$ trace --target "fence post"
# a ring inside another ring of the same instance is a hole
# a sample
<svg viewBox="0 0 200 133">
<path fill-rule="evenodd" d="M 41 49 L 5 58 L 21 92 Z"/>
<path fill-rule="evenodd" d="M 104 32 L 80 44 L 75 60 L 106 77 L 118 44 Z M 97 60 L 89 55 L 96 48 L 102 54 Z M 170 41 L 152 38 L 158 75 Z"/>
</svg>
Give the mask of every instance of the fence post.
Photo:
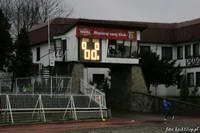
<svg viewBox="0 0 200 133">
<path fill-rule="evenodd" d="M 75 120 L 79 120 L 77 118 L 76 109 L 73 96 L 71 94 L 71 99 L 72 103 L 71 103 L 73 110 L 73 115 Z"/>
<path fill-rule="evenodd" d="M 32 85 L 33 91 L 33 95 L 35 91 L 34 88 L 35 90 L 34 86 L 36 79 L 34 76 L 33 79 L 34 77 L 33 81 L 34 81 Z M 31 78 L 31 80 L 32 80 L 32 79 Z"/>
<path fill-rule="evenodd" d="M 1 93 L 1 84 L 2 80 L 0 78 L 0 95 Z"/>
<path fill-rule="evenodd" d="M 50 80 L 51 84 L 50 82 L 51 87 L 50 85 L 51 91 L 51 97 L 52 97 L 52 76 L 50 76 Z"/>
<path fill-rule="evenodd" d="M 41 93 L 39 96 L 40 109 L 43 116 L 44 123 L 45 121 L 46 123 L 46 119 L 43 105 L 42 100 Z"/>
<path fill-rule="evenodd" d="M 6 99 L 7 109 L 9 110 L 12 124 L 14 124 L 13 115 L 12 116 L 12 111 L 10 103 L 9 97 L 10 96 L 6 95 Z"/>
<path fill-rule="evenodd" d="M 100 110 L 101 118 L 103 121 L 104 117 L 102 107 L 102 97 L 104 96 L 100 95 L 100 105 L 99 103 Z"/>
</svg>

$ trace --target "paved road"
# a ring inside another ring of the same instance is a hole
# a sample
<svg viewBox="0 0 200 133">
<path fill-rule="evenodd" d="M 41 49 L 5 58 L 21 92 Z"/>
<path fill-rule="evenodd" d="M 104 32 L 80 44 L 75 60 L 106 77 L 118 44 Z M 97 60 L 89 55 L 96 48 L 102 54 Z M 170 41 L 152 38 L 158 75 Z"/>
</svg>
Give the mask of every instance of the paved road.
<svg viewBox="0 0 200 133">
<path fill-rule="evenodd" d="M 163 119 L 161 115 L 150 114 L 138 113 L 123 113 L 125 114 L 117 113 L 113 113 L 114 115 L 113 119 L 108 121 L 90 122 L 84 122 L 68 123 L 54 124 L 32 125 L 16 126 L 12 126 L 0 127 L 0 133 L 192 133 L 190 132 L 200 133 L 200 118 L 190 117 L 181 116 L 177 116 L 175 120 L 171 121 L 172 120 L 165 121 L 161 120 Z"/>
</svg>

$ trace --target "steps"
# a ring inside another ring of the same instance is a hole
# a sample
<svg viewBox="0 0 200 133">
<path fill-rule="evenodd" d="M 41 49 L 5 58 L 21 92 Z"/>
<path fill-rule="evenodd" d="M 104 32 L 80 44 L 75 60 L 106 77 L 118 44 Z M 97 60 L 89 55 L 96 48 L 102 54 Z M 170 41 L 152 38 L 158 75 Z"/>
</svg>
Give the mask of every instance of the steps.
<svg viewBox="0 0 200 133">
<path fill-rule="evenodd" d="M 42 67 L 42 69 L 41 69 L 39 74 L 44 77 L 49 78 L 51 74 L 52 75 L 55 75 L 55 68 L 50 66 L 46 66 L 48 67 Z"/>
</svg>

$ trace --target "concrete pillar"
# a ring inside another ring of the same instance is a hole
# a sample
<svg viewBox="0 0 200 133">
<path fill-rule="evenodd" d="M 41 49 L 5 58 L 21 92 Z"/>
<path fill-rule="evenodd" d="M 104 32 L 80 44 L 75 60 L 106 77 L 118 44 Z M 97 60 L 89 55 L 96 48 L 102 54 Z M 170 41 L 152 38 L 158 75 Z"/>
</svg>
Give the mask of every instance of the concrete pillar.
<svg viewBox="0 0 200 133">
<path fill-rule="evenodd" d="M 132 65 L 134 66 L 131 66 L 131 78 L 130 80 L 131 84 L 130 83 L 131 87 L 130 85 L 131 92 L 134 92 L 147 93 L 147 89 L 143 74 L 140 66 L 136 65 Z"/>
<path fill-rule="evenodd" d="M 71 92 L 74 94 L 76 94 L 80 93 L 79 89 L 80 91 L 80 79 L 83 79 L 83 75 L 84 65 L 80 63 L 74 63 L 70 66 L 72 66 L 71 72 L 72 80 L 72 88 Z"/>
<path fill-rule="evenodd" d="M 119 66 L 113 67 L 111 69 L 111 104 L 113 107 L 114 108 L 126 109 L 130 110 L 132 103 L 132 92 L 136 92 L 147 93 L 147 89 L 146 86 L 140 66 L 132 65 L 121 65 L 123 66 Z"/>
<path fill-rule="evenodd" d="M 111 107 L 113 108 L 120 109 L 128 109 L 130 103 L 129 100 L 130 88 L 129 90 L 130 84 L 128 79 L 130 78 L 130 67 L 126 66 L 116 66 L 111 68 L 111 98 L 109 102 L 111 103 Z"/>
</svg>

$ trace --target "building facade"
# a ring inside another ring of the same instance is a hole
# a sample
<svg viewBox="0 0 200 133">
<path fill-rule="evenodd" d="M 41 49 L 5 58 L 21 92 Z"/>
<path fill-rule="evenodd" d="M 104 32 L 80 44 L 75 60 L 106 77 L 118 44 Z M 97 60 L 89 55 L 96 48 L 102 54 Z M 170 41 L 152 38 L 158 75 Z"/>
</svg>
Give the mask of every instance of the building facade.
<svg viewBox="0 0 200 133">
<path fill-rule="evenodd" d="M 196 19 L 194 20 L 178 23 L 167 24 L 159 23 L 148 23 L 147 22 L 148 28 L 141 33 L 141 40 L 140 44 L 141 52 L 150 51 L 157 53 L 159 55 L 160 59 L 165 59 L 176 60 L 176 64 L 181 66 L 182 70 L 182 74 L 186 76 L 187 80 L 187 83 L 189 87 L 190 95 L 196 90 L 196 94 L 199 95 L 200 93 L 199 87 L 200 77 L 200 66 L 199 62 L 200 48 L 199 49 L 200 43 L 200 19 Z M 161 84 L 157 90 L 157 91 L 152 86 L 153 93 L 159 95 L 165 95 L 176 96 L 180 95 L 180 89 L 177 89 L 178 85 L 167 88 Z"/>
<path fill-rule="evenodd" d="M 182 73 L 187 76 L 187 82 L 191 89 L 189 90 L 191 91 L 200 86 L 200 44 L 200 19 L 198 19 L 180 23 L 173 23 L 169 24 L 161 23 L 135 22 L 98 20 L 80 19 L 58 18 L 50 21 L 50 43 L 48 43 L 48 25 L 46 24 L 33 27 L 29 34 L 31 42 L 33 57 L 33 63 L 38 64 L 39 73 L 44 73 L 45 69 L 49 66 L 54 69 L 53 73 L 59 75 L 68 74 L 67 67 L 63 64 L 68 64 L 72 62 L 80 63 L 81 62 L 85 64 L 83 72 L 83 78 L 89 82 L 94 82 L 96 78 L 97 81 L 106 77 L 109 78 L 109 72 L 111 66 L 123 64 L 126 65 L 139 65 L 139 58 L 138 54 L 139 52 L 151 51 L 157 53 L 161 59 L 167 59 L 176 60 L 178 65 L 179 63 L 182 68 Z M 156 88 L 152 87 L 152 92 L 154 95 L 167 96 L 178 96 L 180 91 L 177 86 L 171 86 L 167 88 L 163 85 L 161 85 Z M 200 93 L 198 90 L 196 94 Z M 46 71 L 51 71 L 47 69 Z"/>
</svg>

